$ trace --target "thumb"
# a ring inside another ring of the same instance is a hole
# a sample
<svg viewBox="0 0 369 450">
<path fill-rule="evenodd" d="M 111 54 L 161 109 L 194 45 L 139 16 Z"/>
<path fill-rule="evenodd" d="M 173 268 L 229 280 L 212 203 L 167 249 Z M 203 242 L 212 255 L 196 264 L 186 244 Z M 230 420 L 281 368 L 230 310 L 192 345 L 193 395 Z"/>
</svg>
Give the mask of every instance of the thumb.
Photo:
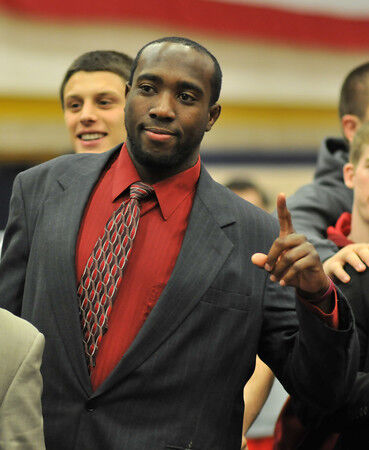
<svg viewBox="0 0 369 450">
<path fill-rule="evenodd" d="M 266 255 L 262 253 L 256 253 L 252 255 L 251 259 L 252 263 L 259 267 L 264 268 L 264 266 L 267 260 L 267 255 Z"/>
</svg>

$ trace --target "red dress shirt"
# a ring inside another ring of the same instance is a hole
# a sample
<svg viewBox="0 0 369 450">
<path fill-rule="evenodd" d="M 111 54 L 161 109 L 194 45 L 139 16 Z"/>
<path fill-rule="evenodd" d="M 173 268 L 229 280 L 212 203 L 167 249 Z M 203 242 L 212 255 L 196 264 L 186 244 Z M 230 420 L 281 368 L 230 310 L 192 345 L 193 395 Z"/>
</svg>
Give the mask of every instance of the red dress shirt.
<svg viewBox="0 0 369 450">
<path fill-rule="evenodd" d="M 109 319 L 108 330 L 104 335 L 99 347 L 96 360 L 96 365 L 91 374 L 92 385 L 95 390 L 107 377 L 128 349 L 160 296 L 170 277 L 178 256 L 186 229 L 200 172 L 200 159 L 196 165 L 189 169 L 153 185 L 156 196 L 143 201 L 141 205 L 141 215 L 138 229 L 120 287 L 117 293 Z M 140 179 L 124 144 L 118 156 L 102 174 L 89 199 L 80 228 L 76 251 L 76 262 L 77 280 L 81 278 L 87 261 L 99 236 L 103 234 L 104 227 L 113 212 L 129 195 L 129 186 Z"/>
</svg>

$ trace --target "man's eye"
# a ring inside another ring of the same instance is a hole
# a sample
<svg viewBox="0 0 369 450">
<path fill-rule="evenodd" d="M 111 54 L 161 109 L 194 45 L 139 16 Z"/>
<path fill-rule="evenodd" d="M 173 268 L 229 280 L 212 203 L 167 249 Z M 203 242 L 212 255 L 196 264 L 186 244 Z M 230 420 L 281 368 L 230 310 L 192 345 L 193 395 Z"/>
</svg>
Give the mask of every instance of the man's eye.
<svg viewBox="0 0 369 450">
<path fill-rule="evenodd" d="M 75 110 L 81 107 L 81 103 L 75 102 L 71 102 L 73 103 L 70 103 L 66 106 L 70 109 Z"/>
<path fill-rule="evenodd" d="M 181 93 L 179 96 L 182 101 L 187 103 L 191 103 L 195 101 L 195 97 L 187 93 Z"/>
<path fill-rule="evenodd" d="M 149 85 L 145 84 L 139 86 L 139 89 L 145 93 L 152 93 L 153 91 L 153 87 Z"/>
<path fill-rule="evenodd" d="M 106 99 L 103 99 L 98 102 L 100 104 L 98 105 L 105 106 L 109 106 L 111 103 L 111 101 Z"/>
</svg>

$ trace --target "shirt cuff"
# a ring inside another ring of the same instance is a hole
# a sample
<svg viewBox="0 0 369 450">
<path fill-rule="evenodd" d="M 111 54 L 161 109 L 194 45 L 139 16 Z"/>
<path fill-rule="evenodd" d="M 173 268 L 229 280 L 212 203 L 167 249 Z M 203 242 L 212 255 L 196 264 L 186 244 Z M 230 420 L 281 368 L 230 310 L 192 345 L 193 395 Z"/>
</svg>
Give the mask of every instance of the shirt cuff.
<svg viewBox="0 0 369 450">
<path fill-rule="evenodd" d="M 305 298 L 298 294 L 299 299 L 302 301 L 307 308 L 326 322 L 326 324 L 335 329 L 338 329 L 339 325 L 338 300 L 336 288 L 332 280 L 330 280 L 330 285 L 326 292 L 318 300 L 314 300 L 314 304 Z M 332 311 L 328 313 L 323 312 L 316 303 L 318 303 L 330 297 L 334 300 L 334 305 Z"/>
</svg>

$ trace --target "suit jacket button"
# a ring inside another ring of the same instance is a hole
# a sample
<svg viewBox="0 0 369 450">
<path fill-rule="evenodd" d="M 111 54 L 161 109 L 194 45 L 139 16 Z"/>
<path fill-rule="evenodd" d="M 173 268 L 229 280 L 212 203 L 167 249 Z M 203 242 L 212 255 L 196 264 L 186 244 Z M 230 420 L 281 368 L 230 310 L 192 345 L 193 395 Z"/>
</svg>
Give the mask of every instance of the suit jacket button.
<svg viewBox="0 0 369 450">
<path fill-rule="evenodd" d="M 85 406 L 86 411 L 91 412 L 95 411 L 95 408 L 93 407 L 92 403 L 87 402 Z"/>
</svg>

